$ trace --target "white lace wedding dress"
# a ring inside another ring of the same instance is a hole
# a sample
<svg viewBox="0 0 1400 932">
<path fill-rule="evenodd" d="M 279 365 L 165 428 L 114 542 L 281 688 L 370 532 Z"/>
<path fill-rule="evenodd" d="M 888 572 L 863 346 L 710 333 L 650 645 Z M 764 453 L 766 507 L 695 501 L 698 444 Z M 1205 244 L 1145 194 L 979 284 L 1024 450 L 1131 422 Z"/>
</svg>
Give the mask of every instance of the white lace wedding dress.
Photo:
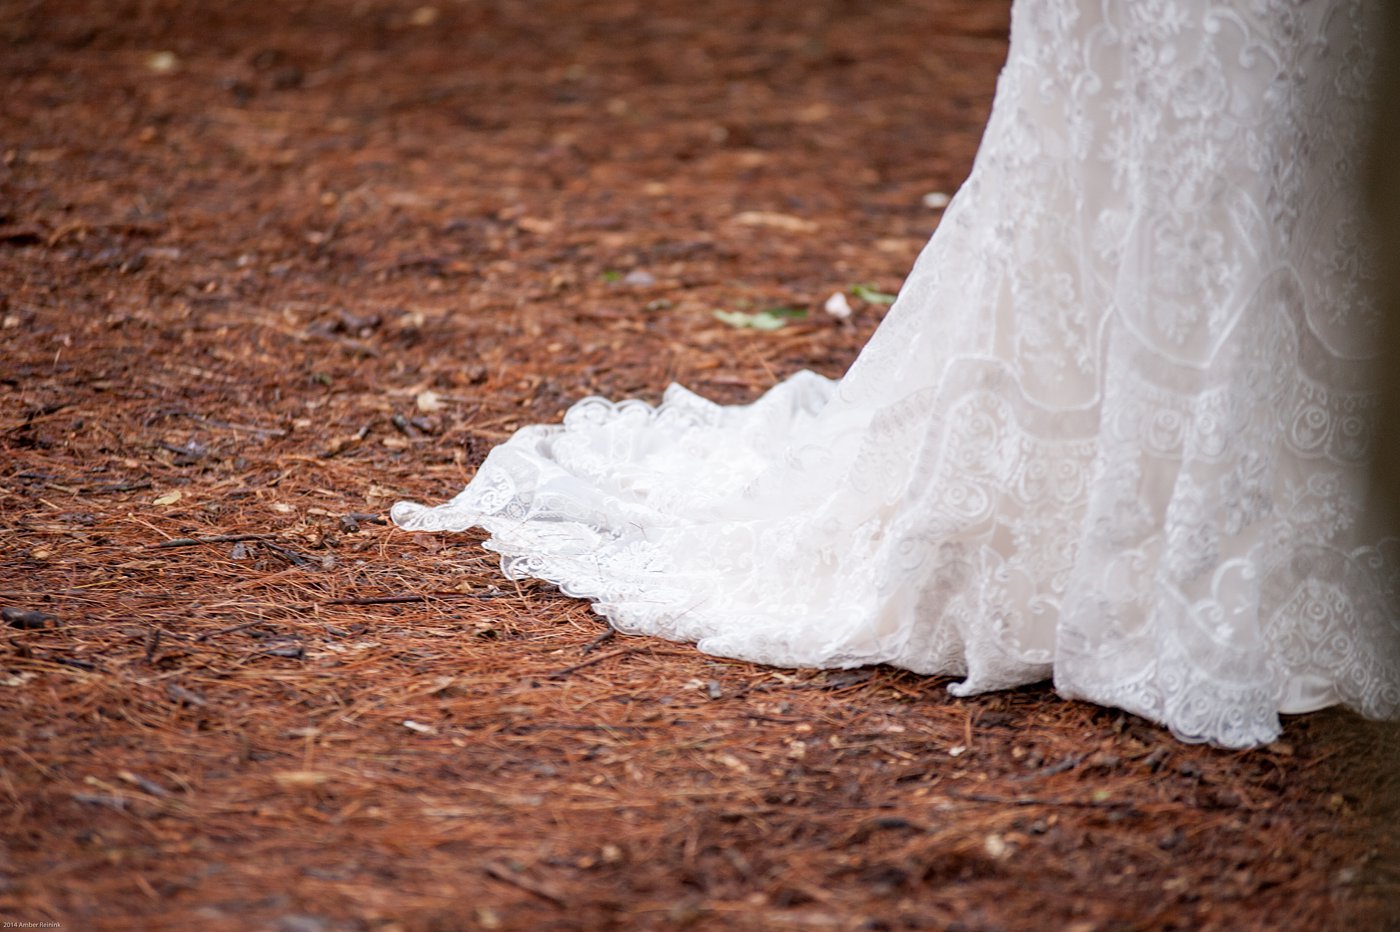
<svg viewBox="0 0 1400 932">
<path fill-rule="evenodd" d="M 1241 747 L 1275 739 L 1280 715 L 1342 702 L 1369 716 L 1390 717 L 1400 709 L 1398 542 L 1368 528 L 1363 483 L 1374 405 L 1365 382 L 1378 311 L 1368 297 L 1356 175 L 1364 144 L 1374 2 L 1351 0 L 1016 0 L 1010 52 L 976 164 L 877 333 L 840 382 L 800 372 L 749 406 L 721 407 L 673 385 L 660 406 L 586 398 L 559 425 L 528 427 L 491 453 L 468 488 L 439 508 L 399 503 L 392 517 L 411 531 L 486 527 L 510 577 L 539 577 L 588 600 L 621 631 L 691 641 L 710 653 L 787 667 L 877 664 L 961 676 L 959 696 L 1052 678 L 1060 694 L 1126 709 L 1167 725 L 1181 738 Z"/>
</svg>

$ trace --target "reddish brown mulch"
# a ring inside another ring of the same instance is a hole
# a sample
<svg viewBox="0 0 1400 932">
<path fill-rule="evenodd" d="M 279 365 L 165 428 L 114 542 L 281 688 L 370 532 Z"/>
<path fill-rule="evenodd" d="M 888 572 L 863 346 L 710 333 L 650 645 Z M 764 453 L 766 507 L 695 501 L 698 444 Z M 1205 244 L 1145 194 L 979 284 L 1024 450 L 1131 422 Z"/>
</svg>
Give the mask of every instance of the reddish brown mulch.
<svg viewBox="0 0 1400 932">
<path fill-rule="evenodd" d="M 560 0 L 286 0 L 0 0 L 0 448 L 0 724 L 0 920 L 87 928 L 450 929 L 1377 928 L 1394 921 L 1400 872 L 1393 854 L 1394 731 L 1333 711 L 1290 721 L 1280 744 L 1244 754 L 1183 745 L 1133 716 L 1058 699 L 1045 687 L 957 701 L 943 681 L 889 671 L 793 672 L 715 660 L 679 644 L 612 638 L 580 602 L 502 580 L 471 537 L 410 537 L 382 523 L 389 502 L 451 495 L 495 441 L 591 392 L 654 399 L 671 379 L 735 402 L 802 366 L 839 374 L 875 325 L 883 307 L 857 299 L 848 324 L 821 312 L 826 296 L 859 282 L 892 292 L 939 217 L 922 196 L 953 189 L 967 170 L 1005 49 L 1007 3 L 982 0 L 851 2 Z M 729 328 L 713 311 L 807 310 L 774 333 Z"/>
</svg>

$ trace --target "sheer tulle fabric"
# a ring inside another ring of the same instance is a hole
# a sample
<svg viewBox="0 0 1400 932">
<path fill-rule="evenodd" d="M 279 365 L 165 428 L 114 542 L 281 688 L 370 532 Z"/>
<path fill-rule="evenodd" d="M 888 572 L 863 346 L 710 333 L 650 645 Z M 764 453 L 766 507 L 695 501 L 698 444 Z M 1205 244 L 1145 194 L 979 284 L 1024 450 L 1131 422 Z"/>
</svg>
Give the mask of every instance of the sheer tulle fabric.
<svg viewBox="0 0 1400 932">
<path fill-rule="evenodd" d="M 1400 711 L 1400 669 L 1388 648 L 1400 635 L 1399 542 L 1366 530 L 1362 480 L 1374 405 L 1364 382 L 1377 311 L 1368 300 L 1356 181 L 1372 55 L 1369 5 L 1359 1 L 1017 0 L 1010 53 L 976 165 L 877 333 L 840 382 L 800 372 L 749 406 L 718 406 L 674 385 L 659 406 L 585 398 L 556 426 L 530 426 L 492 452 L 466 490 L 438 508 L 399 503 L 393 518 L 408 530 L 488 529 L 507 576 L 544 578 L 593 603 L 620 631 L 697 642 L 702 651 L 776 665 L 838 667 L 878 663 L 963 677 L 954 692 L 968 694 L 1052 678 L 1059 693 L 1129 710 L 1163 723 L 1184 739 L 1247 747 L 1277 737 L 1280 715 L 1340 702 L 1376 718 Z"/>
</svg>

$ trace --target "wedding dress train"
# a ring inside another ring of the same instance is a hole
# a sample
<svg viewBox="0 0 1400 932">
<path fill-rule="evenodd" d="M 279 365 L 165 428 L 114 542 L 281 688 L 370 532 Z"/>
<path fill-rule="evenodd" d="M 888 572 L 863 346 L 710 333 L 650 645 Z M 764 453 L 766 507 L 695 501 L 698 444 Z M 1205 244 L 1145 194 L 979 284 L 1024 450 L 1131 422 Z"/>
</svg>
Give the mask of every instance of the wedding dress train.
<svg viewBox="0 0 1400 932">
<path fill-rule="evenodd" d="M 748 406 L 718 406 L 674 385 L 659 406 L 585 398 L 558 425 L 527 427 L 492 452 L 467 488 L 444 506 L 395 505 L 393 519 L 408 530 L 488 529 L 507 576 L 543 578 L 592 603 L 618 630 L 696 642 L 702 651 L 776 665 L 838 667 L 880 663 L 961 677 L 960 696 L 1052 678 L 1059 693 L 1125 709 L 1165 724 L 1181 738 L 1241 747 L 1275 739 L 1280 715 L 1341 702 L 1375 718 L 1400 711 L 1400 664 L 1389 650 L 1400 634 L 1399 542 L 1367 528 L 1363 478 L 1374 409 L 1366 372 L 1378 315 L 1368 290 L 1356 179 L 1372 59 L 1372 4 L 1356 0 L 1016 0 L 1010 52 L 976 164 L 876 334 L 840 382 L 800 372 Z"/>
</svg>

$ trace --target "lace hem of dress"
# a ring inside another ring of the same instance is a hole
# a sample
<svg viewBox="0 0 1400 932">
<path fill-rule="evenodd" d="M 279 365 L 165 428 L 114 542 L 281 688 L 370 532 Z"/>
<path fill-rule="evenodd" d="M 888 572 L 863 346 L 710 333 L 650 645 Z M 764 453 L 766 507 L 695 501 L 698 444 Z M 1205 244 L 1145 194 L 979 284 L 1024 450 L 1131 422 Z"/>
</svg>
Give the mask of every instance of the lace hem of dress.
<svg viewBox="0 0 1400 932">
<path fill-rule="evenodd" d="M 1269 742 L 1279 735 L 1278 714 L 1343 702 L 1374 717 L 1392 716 L 1400 706 L 1396 672 L 1373 647 L 1396 633 L 1377 580 L 1386 563 L 1374 548 L 1349 554 L 1324 547 L 1295 547 L 1272 559 L 1259 579 L 1260 554 L 1219 567 L 1208 597 L 1190 601 L 1166 590 L 1132 626 L 1101 623 L 1125 607 L 1106 600 L 1097 585 L 1077 599 L 1065 573 L 1060 590 L 1034 580 L 976 541 L 985 530 L 905 503 L 892 503 L 854 467 L 862 457 L 801 458 L 785 445 L 793 436 L 811 438 L 814 424 L 833 407 L 835 383 L 802 372 L 750 406 L 723 408 L 674 385 L 660 406 L 586 398 L 571 409 L 561 426 L 527 428 L 492 453 L 466 490 L 441 507 L 395 504 L 392 519 L 408 531 L 456 531 L 483 526 L 508 578 L 542 579 L 586 600 L 619 631 L 691 642 L 711 654 L 788 667 L 845 667 L 886 663 L 922 673 L 965 677 L 949 691 L 964 696 L 1053 678 L 1060 694 L 1126 709 L 1166 725 L 1181 739 L 1241 748 Z M 825 497 L 782 496 L 787 508 L 762 513 L 771 489 L 824 476 L 831 484 Z M 1243 578 L 1255 595 L 1273 595 L 1246 621 L 1249 609 L 1231 603 Z M 1076 483 L 1061 489 L 1061 501 L 1083 506 Z M 1376 595 L 1370 605 L 1355 598 L 1368 590 Z M 1075 624 L 1087 612 L 1098 614 L 1088 625 Z M 1023 435 L 1013 447 L 1034 447 Z"/>
</svg>

